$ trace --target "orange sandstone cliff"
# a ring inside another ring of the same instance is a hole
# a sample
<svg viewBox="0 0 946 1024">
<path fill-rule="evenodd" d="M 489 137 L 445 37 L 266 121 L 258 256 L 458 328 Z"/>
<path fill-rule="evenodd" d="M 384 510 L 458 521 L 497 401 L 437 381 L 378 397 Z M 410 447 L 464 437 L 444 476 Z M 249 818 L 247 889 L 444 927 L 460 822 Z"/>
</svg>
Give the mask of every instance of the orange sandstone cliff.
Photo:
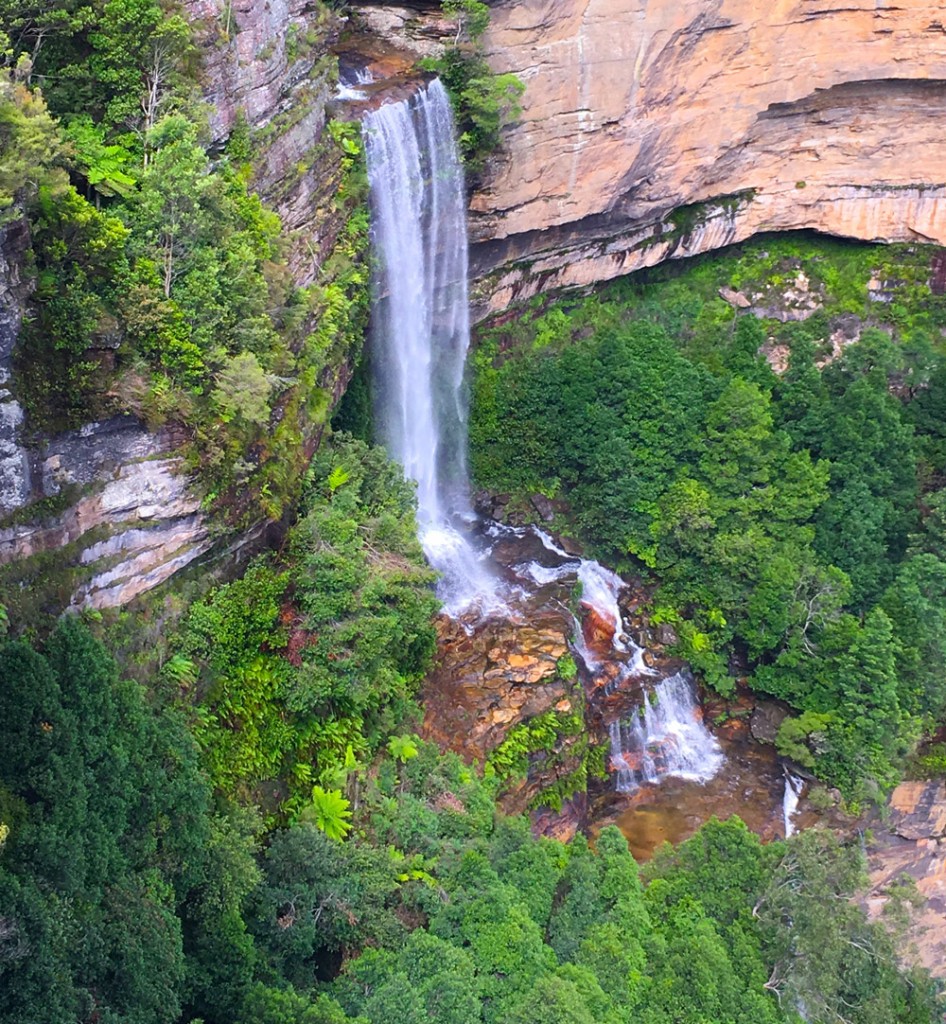
<svg viewBox="0 0 946 1024">
<path fill-rule="evenodd" d="M 916 0 L 617 0 L 504 0 L 493 8 L 488 42 L 493 68 L 518 74 L 526 84 L 521 120 L 505 135 L 504 150 L 472 201 L 473 265 L 481 315 L 543 290 L 604 281 L 665 259 L 703 252 L 762 231 L 808 228 L 859 239 L 946 242 L 946 14 L 939 3 Z"/>
</svg>

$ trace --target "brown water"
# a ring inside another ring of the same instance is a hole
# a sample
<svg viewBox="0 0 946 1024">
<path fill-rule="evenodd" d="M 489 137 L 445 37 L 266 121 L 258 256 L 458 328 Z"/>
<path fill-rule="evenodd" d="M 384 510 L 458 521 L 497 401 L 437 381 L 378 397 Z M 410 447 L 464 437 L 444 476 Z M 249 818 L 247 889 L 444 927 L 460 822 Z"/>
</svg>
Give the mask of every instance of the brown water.
<svg viewBox="0 0 946 1024">
<path fill-rule="evenodd" d="M 552 707 L 568 703 L 568 685 L 558 677 L 557 665 L 575 631 L 571 597 L 573 579 L 528 580 L 516 568 L 531 563 L 554 568 L 575 557 L 552 553 L 534 534 L 523 532 L 494 536 L 492 558 L 513 594 L 508 615 L 472 624 L 441 618 L 438 665 L 426 681 L 423 696 L 426 735 L 472 759 L 482 760 L 514 724 Z M 714 777 L 704 783 L 665 775 L 659 783 L 645 783 L 631 793 L 615 792 L 613 774 L 607 783 L 609 790 L 576 813 L 569 807 L 559 821 L 547 813 L 533 824 L 548 834 L 568 836 L 582 820 L 594 834 L 606 825 L 617 824 L 638 861 L 646 861 L 663 842 L 680 843 L 713 816 L 724 819 L 736 814 L 765 841 L 783 838 L 785 777 L 774 747 L 752 740 L 747 725 L 753 699 L 744 692 L 733 703 L 714 698 L 706 710 L 706 722 L 721 746 L 726 759 Z M 626 670 L 632 655 L 614 650 L 607 609 L 580 611 L 585 650 L 596 660 L 593 671 L 581 673 L 587 702 L 586 719 L 600 741 L 606 741 L 608 722 L 629 715 L 644 697 L 644 688 L 676 671 L 681 664 L 665 657 L 640 635 L 650 648 L 643 676 Z M 796 829 L 808 827 L 816 818 L 804 798 L 793 820 Z M 717 728 L 710 721 L 729 715 L 729 720 Z M 625 594 L 625 599 L 633 608 L 635 596 Z"/>
<path fill-rule="evenodd" d="M 625 834 L 633 855 L 640 861 L 647 861 L 663 842 L 676 844 L 692 835 L 701 825 L 712 817 L 724 819 L 736 814 L 765 841 L 784 838 L 783 803 L 785 781 L 781 764 L 773 747 L 753 741 L 743 725 L 736 736 L 714 729 L 727 759 L 716 776 L 705 784 L 667 776 L 659 784 L 647 784 L 630 794 L 610 793 L 598 801 L 592 812 L 594 833 L 613 823 Z M 818 818 L 803 798 L 793 821 L 796 829 L 808 827 Z"/>
</svg>

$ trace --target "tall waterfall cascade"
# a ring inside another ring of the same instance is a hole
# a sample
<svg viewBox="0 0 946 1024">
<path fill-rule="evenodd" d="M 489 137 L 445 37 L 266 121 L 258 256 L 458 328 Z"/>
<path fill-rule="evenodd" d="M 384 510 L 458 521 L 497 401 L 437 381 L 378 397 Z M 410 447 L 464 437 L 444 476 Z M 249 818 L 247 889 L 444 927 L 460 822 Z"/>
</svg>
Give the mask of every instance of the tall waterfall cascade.
<svg viewBox="0 0 946 1024">
<path fill-rule="evenodd" d="M 379 438 L 417 487 L 419 537 L 429 562 L 442 575 L 437 589 L 446 613 L 454 618 L 500 614 L 516 617 L 506 600 L 524 596 L 522 589 L 502 583 L 490 562 L 489 541 L 475 533 L 466 459 L 467 417 L 464 369 L 470 339 L 465 189 L 456 147 L 450 102 L 441 82 L 435 80 L 406 101 L 386 104 L 366 115 L 362 123 L 370 189 L 372 238 L 376 261 L 371 346 L 376 425 Z M 652 697 L 631 719 L 611 724 L 612 760 L 619 790 L 629 791 L 670 774 L 704 782 L 715 775 L 724 760 L 720 747 L 701 721 L 692 681 L 679 674 L 653 684 Z M 625 581 L 598 562 L 569 554 L 540 529 L 491 526 L 494 538 L 533 532 L 548 557 L 512 566 L 515 576 L 540 588 L 554 582 L 580 586 L 580 602 L 611 629 L 613 655 L 622 664 L 621 680 L 655 675 L 644 662 L 642 650 L 624 631 L 619 599 Z M 608 652 L 590 650 L 576 621 L 575 651 L 592 673 Z"/>
<path fill-rule="evenodd" d="M 364 118 L 363 128 L 369 179 L 373 242 L 377 263 L 374 281 L 372 348 L 376 422 L 380 440 L 417 486 L 419 536 L 428 560 L 442 575 L 438 591 L 446 613 L 455 618 L 473 610 L 482 615 L 505 610 L 498 581 L 487 563 L 488 553 L 471 538 L 472 511 L 466 460 L 467 404 L 463 378 L 470 333 L 468 305 L 466 211 L 464 183 L 455 138 L 450 100 L 438 79 L 406 101 L 384 105 Z"/>
<path fill-rule="evenodd" d="M 665 776 L 673 776 L 704 783 L 714 776 L 723 764 L 724 758 L 718 742 L 701 721 L 693 683 L 680 672 L 658 683 L 639 711 L 627 720 L 612 722 L 610 726 L 611 762 L 616 774 L 618 792 L 631 792 L 644 783 L 657 783 Z"/>
</svg>

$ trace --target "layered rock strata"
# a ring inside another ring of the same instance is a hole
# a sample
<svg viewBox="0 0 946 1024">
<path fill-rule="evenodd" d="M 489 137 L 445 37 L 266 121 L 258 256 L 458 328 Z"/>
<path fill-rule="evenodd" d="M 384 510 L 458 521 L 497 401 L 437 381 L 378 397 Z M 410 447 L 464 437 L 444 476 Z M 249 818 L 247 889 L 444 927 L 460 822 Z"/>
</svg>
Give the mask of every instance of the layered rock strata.
<svg viewBox="0 0 946 1024">
<path fill-rule="evenodd" d="M 528 0 L 494 6 L 488 41 L 495 70 L 516 72 L 526 84 L 521 120 L 505 136 L 503 152 L 472 203 L 473 267 L 479 282 L 481 316 L 542 291 L 606 280 L 664 260 L 704 252 L 764 231 L 812 229 L 864 240 L 911 240 L 946 243 L 946 138 L 939 128 L 946 110 L 946 25 L 940 5 L 920 0 L 852 0 L 840 6 L 827 0 L 778 0 L 762 5 L 749 0 Z"/>
<path fill-rule="evenodd" d="M 191 492 L 180 457 L 174 455 L 174 437 L 168 431 L 152 434 L 132 417 L 117 417 L 58 435 L 35 453 L 31 476 L 36 490 L 48 501 L 61 497 L 62 510 L 24 519 L 0 529 L 0 565 L 23 561 L 59 549 L 72 549 L 62 562 L 75 562 L 77 587 L 71 602 L 98 608 L 118 606 L 163 581 L 210 548 L 211 540 L 199 498 Z"/>
<path fill-rule="evenodd" d="M 24 271 L 30 236 L 24 219 L 0 229 L 0 518 L 0 567 L 31 560 L 39 567 L 18 569 L 21 588 L 49 588 L 51 606 L 62 601 L 101 608 L 124 604 L 194 561 L 212 546 L 211 526 L 177 453 L 183 438 L 168 430 L 153 433 L 133 417 L 118 417 L 52 437 L 30 436 L 10 381 L 10 359 L 28 302 L 31 281 Z M 220 151 L 238 125 L 249 131 L 254 169 L 254 187 L 282 219 L 290 271 L 297 286 L 304 287 L 315 281 L 343 226 L 344 212 L 335 200 L 342 174 L 336 150 L 323 136 L 335 83 L 335 62 L 328 52 L 343 22 L 325 6 L 306 0 L 272 0 L 264 5 L 247 0 L 184 0 L 184 13 L 193 24 L 202 53 L 202 81 L 214 149 Z M 318 384 L 337 402 L 348 377 L 349 367 L 336 366 Z M 267 527 L 262 522 L 244 535 L 214 538 L 224 552 Z M 314 423 L 303 438 L 309 455 L 318 442 L 320 427 Z M 56 573 L 47 572 L 41 559 L 64 548 Z M 10 575 L 0 576 L 0 590 L 9 583 Z"/>
</svg>

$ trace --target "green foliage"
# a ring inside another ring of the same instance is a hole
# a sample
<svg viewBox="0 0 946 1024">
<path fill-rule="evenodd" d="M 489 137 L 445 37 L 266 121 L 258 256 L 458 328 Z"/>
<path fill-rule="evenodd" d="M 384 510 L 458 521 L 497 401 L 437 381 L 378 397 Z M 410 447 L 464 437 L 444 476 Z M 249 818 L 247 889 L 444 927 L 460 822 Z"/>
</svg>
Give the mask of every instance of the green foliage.
<svg viewBox="0 0 946 1024">
<path fill-rule="evenodd" d="M 29 89 L 8 72 L 0 70 L 0 224 L 16 215 L 13 203 L 29 201 L 45 181 L 60 155 L 61 146 L 53 119 L 49 115 L 41 94 Z"/>
<path fill-rule="evenodd" d="M 288 669 L 279 659 L 258 657 L 218 678 L 210 688 L 198 712 L 193 728 L 195 737 L 203 752 L 207 771 L 215 787 L 227 793 L 240 792 L 279 775 L 284 758 L 297 739 L 283 707 Z"/>
<path fill-rule="evenodd" d="M 927 976 L 897 971 L 891 938 L 879 924 L 869 924 L 854 897 L 863 879 L 861 854 L 821 832 L 764 847 L 739 821 L 711 822 L 675 851 L 664 849 L 647 869 L 644 883 L 619 831 L 604 828 L 592 848 L 582 836 L 567 845 L 532 837 L 528 820 L 497 818 L 489 786 L 456 757 L 405 734 L 392 738 L 402 777 L 396 796 L 380 761 L 364 780 L 357 806 L 336 790 L 314 786 L 314 819 L 270 831 L 261 856 L 259 815 L 236 807 L 214 814 L 189 741 L 173 712 L 150 709 L 139 686 L 121 682 L 115 663 L 82 623 L 63 621 L 42 655 L 19 641 L 0 644 L 0 712 L 4 721 L 5 758 L 0 770 L 5 842 L 0 843 L 0 896 L 3 905 L 2 1024 L 86 1019 L 92 1006 L 105 1018 L 155 1024 L 200 1018 L 210 1024 L 385 1024 L 392 1019 L 447 1024 L 521 1022 L 738 1021 L 748 1024 L 793 1024 L 795 1005 L 812 1006 L 822 1020 L 843 1007 L 845 1019 L 864 1024 L 933 1020 L 937 1003 Z M 208 606 L 225 607 L 233 592 L 218 592 Z"/>
<path fill-rule="evenodd" d="M 0 80 L 0 218 L 26 213 L 32 226 L 36 287 L 15 360 L 17 393 L 35 429 L 56 430 L 128 410 L 155 428 L 171 420 L 187 428 L 187 465 L 203 482 L 208 508 L 224 509 L 233 523 L 281 518 L 298 493 L 313 435 L 324 423 L 344 370 L 360 353 L 368 306 L 366 179 L 357 127 L 331 125 L 300 167 L 319 161 L 339 168 L 325 215 L 341 230 L 331 252 L 320 252 L 318 282 L 304 291 L 294 286 L 281 223 L 250 188 L 252 146 L 245 120 L 237 124 L 226 155 L 210 155 L 204 112 L 197 101 L 199 71 L 191 28 L 174 4 L 148 0 L 65 0 L 49 5 L 0 3 L 5 59 L 18 67 Z M 50 116 L 32 77 L 41 83 L 58 125 Z"/>
<path fill-rule="evenodd" d="M 238 417 L 249 424 L 261 427 L 269 423 L 271 412 L 269 401 L 272 385 L 253 352 L 242 352 L 230 359 L 217 376 L 217 389 L 212 394 L 220 410 L 223 422 L 227 423 Z"/>
<path fill-rule="evenodd" d="M 575 660 L 569 653 L 560 657 L 556 665 L 557 675 L 568 683 L 577 677 L 577 666 Z"/>
<path fill-rule="evenodd" d="M 486 763 L 486 773 L 502 786 L 523 781 L 533 782 L 541 786 L 530 799 L 530 808 L 547 806 L 559 811 L 564 801 L 587 789 L 589 774 L 604 775 L 603 748 L 592 747 L 585 721 L 583 700 L 579 689 L 570 691 L 570 710 L 553 709 L 514 726 L 499 745 L 489 753 Z M 560 661 L 560 668 L 578 673 L 573 661 L 567 654 Z"/>
<path fill-rule="evenodd" d="M 209 791 L 197 767 L 192 744 L 173 716 L 151 712 L 138 685 L 120 682 L 115 663 L 75 618 L 62 621 L 42 656 L 18 641 L 0 646 L 0 687 L 7 754 L 0 783 L 18 807 L 0 869 L 5 921 L 22 953 L 0 963 L 5 1000 L 0 1017 L 9 1022 L 84 1018 L 93 1001 L 102 1014 L 152 1024 L 176 1021 L 182 1006 L 186 931 L 180 915 L 186 902 L 200 906 L 199 888 L 211 867 L 207 859 Z"/>
<path fill-rule="evenodd" d="M 71 426 L 98 411 L 88 404 L 99 363 L 92 349 L 104 348 L 117 326 L 114 313 L 129 272 L 125 249 L 128 233 L 119 219 L 96 210 L 69 185 L 57 181 L 39 186 L 31 225 L 36 284 L 32 298 L 33 315 L 27 319 L 14 358 L 17 391 L 36 425 Z"/>
<path fill-rule="evenodd" d="M 804 767 L 811 769 L 815 767 L 815 755 L 822 751 L 827 740 L 827 730 L 832 720 L 830 715 L 807 711 L 799 716 L 786 718 L 780 727 L 776 739 L 776 747 L 780 755 L 792 759 Z"/>
<path fill-rule="evenodd" d="M 915 773 L 921 777 L 928 778 L 935 778 L 946 777 L 946 744 L 942 743 L 931 744 L 921 755 L 916 758 L 912 764 Z"/>
<path fill-rule="evenodd" d="M 295 529 L 290 547 L 295 570 L 295 597 L 312 640 L 301 649 L 301 661 L 288 699 L 291 707 L 303 715 L 333 707 L 338 714 L 376 715 L 383 705 L 410 697 L 433 653 L 434 635 L 431 620 L 437 603 L 427 588 L 433 579 L 423 560 L 414 529 L 412 490 L 380 450 L 340 436 L 332 448 L 322 451 L 314 460 L 306 512 Z M 348 475 L 340 485 L 341 473 Z"/>
<path fill-rule="evenodd" d="M 274 833 L 265 858 L 263 880 L 253 899 L 251 917 L 253 929 L 280 975 L 302 988 L 314 988 L 316 956 L 329 954 L 345 945 L 356 947 L 369 940 L 391 940 L 401 934 L 401 927 L 385 904 L 396 889 L 393 863 L 383 850 L 336 841 L 311 824 L 302 824 Z"/>
<path fill-rule="evenodd" d="M 312 787 L 312 805 L 303 812 L 303 821 L 311 816 L 312 823 L 330 838 L 338 840 L 344 839 L 351 828 L 350 802 L 337 790 L 327 791 L 317 785 Z"/>
<path fill-rule="evenodd" d="M 930 325 L 946 322 L 946 302 L 927 289 L 929 250 L 862 246 L 780 237 L 622 281 L 586 298 L 534 303 L 517 319 L 485 333 L 474 355 L 471 461 L 477 484 L 521 498 L 537 491 L 557 497 L 589 548 L 612 565 L 650 577 L 655 609 L 670 610 L 678 640 L 676 650 L 721 694 L 731 694 L 740 675 L 813 717 L 786 725 L 783 746 L 851 797 L 862 788 L 893 783 L 904 753 L 924 725 L 931 729 L 946 700 L 938 667 L 944 658 L 942 504 L 937 493 L 922 494 L 942 447 L 941 347 L 931 341 Z M 824 308 L 803 321 L 782 322 L 732 310 L 718 295 L 720 287 L 742 288 L 762 306 L 776 308 L 802 271 Z M 896 292 L 895 310 L 868 300 L 867 281 L 881 271 Z M 777 375 L 762 356 L 775 344 L 784 346 L 788 365 Z M 850 330 L 855 316 L 860 339 L 834 349 L 825 340 Z"/>
<path fill-rule="evenodd" d="M 528 772 L 530 754 L 543 751 L 552 751 L 563 738 L 579 736 L 584 732 L 584 718 L 580 707 L 575 710 L 560 712 L 554 709 L 532 718 L 512 728 L 503 742 L 490 753 L 487 762 L 500 779 L 515 778 L 525 779 Z"/>
<path fill-rule="evenodd" d="M 166 665 L 165 672 L 185 687 L 184 700 L 196 702 L 193 727 L 214 785 L 225 794 L 260 798 L 270 812 L 344 822 L 338 837 L 348 828 L 333 802 L 336 789 L 349 788 L 344 802 L 356 794 L 364 755 L 380 748 L 410 707 L 409 701 L 429 664 L 435 638 L 431 621 L 438 605 L 430 587 L 433 577 L 424 562 L 416 537 L 413 490 L 382 451 L 341 436 L 323 445 L 310 470 L 304 507 L 279 564 L 265 557 L 253 562 L 241 578 L 218 588 L 192 606 L 182 628 L 178 653 L 186 662 L 176 676 Z M 392 756 L 405 763 L 418 755 L 414 736 L 394 735 L 388 743 Z M 260 796 L 267 784 L 274 785 L 274 800 Z M 194 667 L 199 671 L 200 685 L 194 690 Z"/>
<path fill-rule="evenodd" d="M 879 1023 L 884 1020 L 926 1021 L 931 1010 L 929 984 L 914 974 L 898 975 L 891 937 L 883 928 L 869 925 L 852 896 L 864 882 L 864 857 L 856 847 L 841 848 L 829 831 L 812 831 L 800 833 L 787 848 L 756 906 L 765 955 L 773 967 L 767 986 L 792 1005 L 804 1005 L 815 1019 L 836 1019 L 839 1015 L 848 1020 Z"/>
<path fill-rule="evenodd" d="M 403 736 L 395 736 L 390 739 L 388 743 L 387 748 L 392 757 L 399 762 L 406 762 L 418 756 L 418 749 L 415 741 L 416 737 L 407 735 Z"/>
<path fill-rule="evenodd" d="M 290 573 L 276 570 L 269 559 L 264 556 L 252 564 L 241 578 L 218 588 L 191 608 L 185 630 L 184 643 L 187 655 L 205 662 L 214 673 L 227 674 L 256 659 L 264 645 L 278 649 L 286 643 L 286 632 L 279 622 L 280 603 L 289 583 Z"/>
<path fill-rule="evenodd" d="M 457 124 L 458 142 L 462 159 L 469 174 L 475 176 L 484 170 L 488 157 L 500 146 L 502 129 L 516 119 L 521 111 L 519 100 L 525 89 L 524 84 L 513 74 L 496 75 L 487 63 L 481 38 L 489 23 L 489 7 L 478 0 L 443 0 L 442 9 L 446 17 L 457 20 L 457 36 L 440 57 L 423 59 L 420 63 L 424 70 L 436 72 L 446 88 L 451 99 Z"/>
<path fill-rule="evenodd" d="M 122 196 L 128 198 L 137 182 L 131 166 L 132 153 L 122 145 L 105 143 L 105 125 L 96 125 L 89 116 L 79 116 L 64 127 L 63 135 L 71 145 L 73 158 L 82 176 L 97 193 L 106 197 Z"/>
</svg>

